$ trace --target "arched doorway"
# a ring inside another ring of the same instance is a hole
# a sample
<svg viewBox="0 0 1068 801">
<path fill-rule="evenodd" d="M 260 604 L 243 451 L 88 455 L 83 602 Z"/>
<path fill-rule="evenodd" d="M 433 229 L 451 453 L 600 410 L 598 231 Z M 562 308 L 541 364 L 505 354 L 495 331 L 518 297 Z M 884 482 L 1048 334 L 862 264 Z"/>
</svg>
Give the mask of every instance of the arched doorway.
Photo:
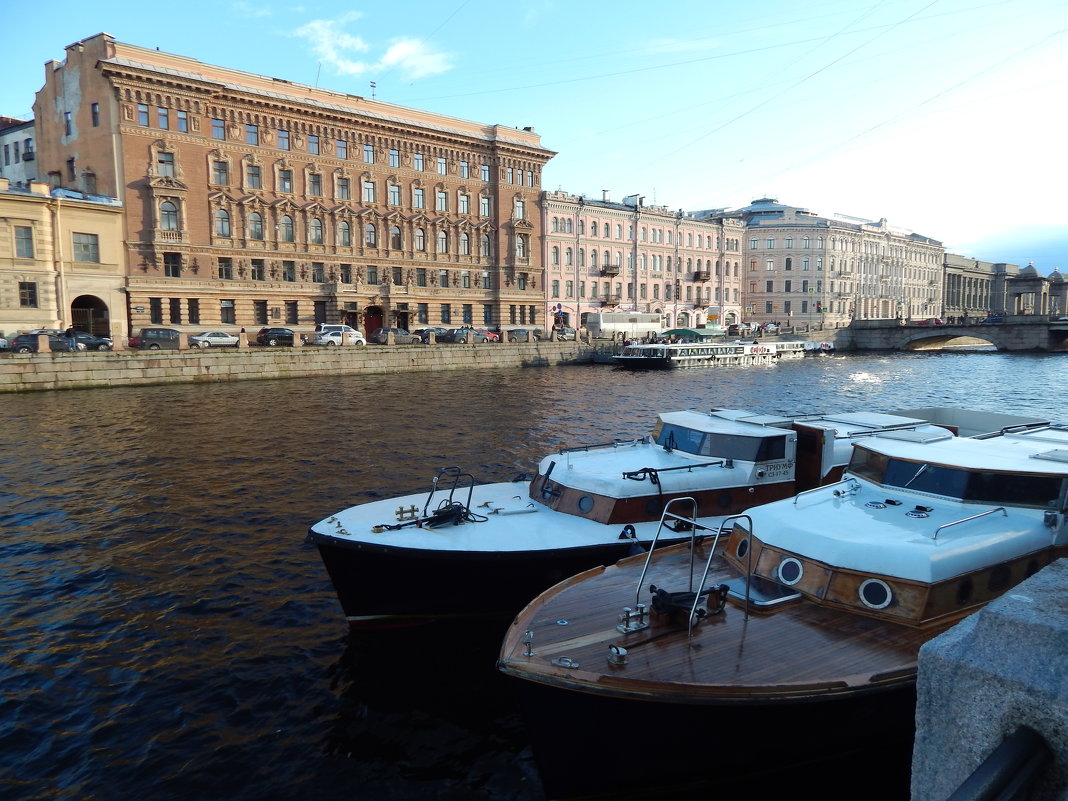
<svg viewBox="0 0 1068 801">
<path fill-rule="evenodd" d="M 365 336 L 369 336 L 377 329 L 383 327 L 383 309 L 378 306 L 368 306 L 364 312 L 364 319 L 363 323 Z"/>
<path fill-rule="evenodd" d="M 70 324 L 80 330 L 85 331 L 96 336 L 110 336 L 110 315 L 107 305 L 98 297 L 90 295 L 82 295 L 74 299 L 71 304 L 70 317 Z"/>
</svg>

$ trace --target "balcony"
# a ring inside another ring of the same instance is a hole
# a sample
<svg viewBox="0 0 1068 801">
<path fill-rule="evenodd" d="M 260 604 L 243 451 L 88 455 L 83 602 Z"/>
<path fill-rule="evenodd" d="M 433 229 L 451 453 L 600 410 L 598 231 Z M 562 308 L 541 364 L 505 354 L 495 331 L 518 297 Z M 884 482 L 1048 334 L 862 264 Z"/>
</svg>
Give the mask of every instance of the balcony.
<svg viewBox="0 0 1068 801">
<path fill-rule="evenodd" d="M 700 271 L 695 271 L 693 279 L 695 281 L 709 281 L 711 278 L 711 271 L 705 270 Z"/>
<path fill-rule="evenodd" d="M 622 300 L 622 295 L 618 294 L 614 294 L 612 295 L 608 295 L 601 299 L 602 306 L 611 306 L 618 305 Z"/>
<path fill-rule="evenodd" d="M 619 276 L 621 269 L 619 265 L 606 265 L 601 268 L 600 273 L 601 276 Z"/>
</svg>

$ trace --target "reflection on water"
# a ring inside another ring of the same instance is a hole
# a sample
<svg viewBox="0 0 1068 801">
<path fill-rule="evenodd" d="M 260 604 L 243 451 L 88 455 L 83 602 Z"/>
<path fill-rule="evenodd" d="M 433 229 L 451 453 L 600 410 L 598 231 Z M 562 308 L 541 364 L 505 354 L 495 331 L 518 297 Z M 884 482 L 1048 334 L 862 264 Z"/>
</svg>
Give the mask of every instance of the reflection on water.
<svg viewBox="0 0 1068 801">
<path fill-rule="evenodd" d="M 458 464 L 482 480 L 509 480 L 554 448 L 645 434 L 659 410 L 721 406 L 785 413 L 949 405 L 1068 418 L 1058 403 L 1068 392 L 1062 355 L 944 354 L 819 357 L 771 367 L 643 374 L 618 372 L 609 366 L 345 377 L 6 395 L 0 408 L 0 604 L 4 661 L 0 669 L 0 794 L 6 799 L 125 799 L 147 794 L 154 799 L 388 798 L 537 799 L 539 794 L 519 722 L 494 666 L 500 630 L 466 626 L 449 632 L 421 630 L 350 639 L 321 562 L 302 538 L 308 525 L 345 505 L 427 487 L 434 468 Z"/>
</svg>

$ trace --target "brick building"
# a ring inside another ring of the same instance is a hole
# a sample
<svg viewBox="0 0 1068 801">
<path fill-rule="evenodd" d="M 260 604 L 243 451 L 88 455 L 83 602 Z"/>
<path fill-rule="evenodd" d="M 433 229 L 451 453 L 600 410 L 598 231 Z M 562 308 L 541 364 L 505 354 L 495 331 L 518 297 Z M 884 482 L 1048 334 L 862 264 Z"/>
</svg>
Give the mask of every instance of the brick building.
<svg viewBox="0 0 1068 801">
<path fill-rule="evenodd" d="M 65 61 L 45 64 L 45 82 L 35 101 L 37 176 L 58 187 L 119 198 L 126 210 L 125 255 L 128 307 L 109 312 L 128 319 L 132 328 L 155 323 L 183 328 L 282 325 L 308 330 L 316 323 L 344 320 L 368 331 L 383 326 L 542 324 L 543 272 L 540 255 L 541 217 L 538 207 L 542 167 L 553 156 L 533 130 L 477 123 L 220 67 L 123 43 L 103 33 L 68 46 Z"/>
</svg>

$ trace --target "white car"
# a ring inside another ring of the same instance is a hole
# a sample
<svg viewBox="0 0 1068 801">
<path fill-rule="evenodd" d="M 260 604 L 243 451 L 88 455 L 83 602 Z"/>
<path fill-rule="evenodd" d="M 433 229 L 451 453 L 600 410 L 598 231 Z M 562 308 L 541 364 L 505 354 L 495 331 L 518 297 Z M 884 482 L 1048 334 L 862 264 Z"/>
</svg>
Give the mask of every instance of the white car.
<svg viewBox="0 0 1068 801">
<path fill-rule="evenodd" d="M 347 325 L 328 325 L 324 324 L 319 326 L 311 340 L 311 345 L 340 346 L 343 342 L 345 336 L 344 343 L 350 346 L 367 346 L 367 341 L 363 334 Z"/>
<path fill-rule="evenodd" d="M 211 347 L 235 347 L 239 344 L 239 339 L 237 335 L 221 331 L 211 331 L 189 336 L 189 345 L 205 349 Z"/>
</svg>

